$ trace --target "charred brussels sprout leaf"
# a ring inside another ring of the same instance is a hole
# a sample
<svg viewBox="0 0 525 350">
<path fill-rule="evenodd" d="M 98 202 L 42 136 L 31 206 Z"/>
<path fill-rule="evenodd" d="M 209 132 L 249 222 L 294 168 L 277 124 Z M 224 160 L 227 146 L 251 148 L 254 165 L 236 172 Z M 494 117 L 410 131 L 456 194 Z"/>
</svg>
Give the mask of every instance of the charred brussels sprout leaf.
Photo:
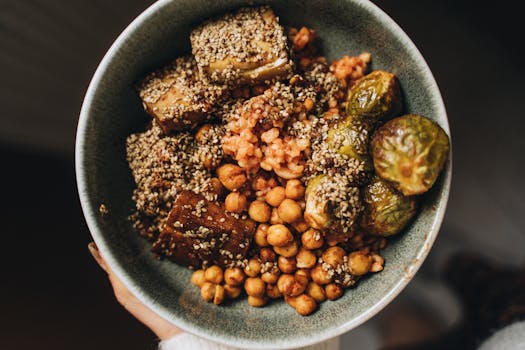
<svg viewBox="0 0 525 350">
<path fill-rule="evenodd" d="M 349 92 L 346 111 L 348 115 L 354 115 L 369 118 L 376 120 L 394 116 L 400 113 L 402 106 L 402 100 L 398 81 L 395 75 L 381 70 L 377 70 L 359 79 Z"/>
<path fill-rule="evenodd" d="M 328 201 L 323 198 L 322 194 L 322 185 L 325 175 L 319 175 L 308 182 L 305 194 L 305 202 L 306 200 L 304 215 L 304 219 L 314 228 L 322 230 L 329 228 L 332 221 L 332 216 L 330 212 L 330 206 Z"/>
<path fill-rule="evenodd" d="M 417 115 L 405 115 L 389 121 L 379 128 L 374 134 L 371 141 L 371 148 L 374 166 L 377 175 L 394 183 L 395 187 L 405 195 L 412 195 L 421 194 L 427 191 L 432 187 L 444 165 L 449 152 L 449 140 L 447 135 L 439 125 L 424 117 Z"/>
<path fill-rule="evenodd" d="M 373 128 L 371 121 L 351 116 L 338 123 L 333 128 L 329 130 L 327 140 L 329 148 L 336 150 L 339 154 L 358 159 L 363 162 L 365 171 L 369 171 L 373 170 L 373 165 L 369 153 L 369 144 L 370 134 Z"/>
<path fill-rule="evenodd" d="M 389 183 L 377 177 L 375 177 L 363 190 L 363 197 L 365 210 L 361 218 L 361 225 L 368 233 L 384 236 L 389 236 L 400 232 L 410 221 L 416 213 L 416 201 L 414 197 L 408 197 L 404 196 L 399 192 Z"/>
</svg>

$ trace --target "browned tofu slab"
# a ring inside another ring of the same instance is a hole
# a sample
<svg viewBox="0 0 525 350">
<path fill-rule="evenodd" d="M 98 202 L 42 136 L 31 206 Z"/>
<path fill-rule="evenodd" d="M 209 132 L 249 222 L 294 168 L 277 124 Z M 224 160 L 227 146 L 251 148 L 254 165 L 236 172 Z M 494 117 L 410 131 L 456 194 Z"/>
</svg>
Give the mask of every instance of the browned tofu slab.
<svg viewBox="0 0 525 350">
<path fill-rule="evenodd" d="M 189 191 L 183 191 L 177 198 L 169 215 L 164 229 L 153 246 L 153 251 L 158 254 L 167 256 L 176 263 L 197 268 L 206 265 L 218 264 L 223 267 L 232 265 L 236 261 L 242 261 L 245 257 L 252 240 L 256 227 L 255 222 L 236 218 L 227 213 L 225 209 L 207 200 L 202 196 Z"/>
<path fill-rule="evenodd" d="M 292 71 L 292 62 L 289 57 L 286 35 L 272 9 L 266 6 L 250 8 L 242 8 L 234 14 L 228 14 L 214 20 L 209 21 L 194 29 L 190 36 L 192 50 L 200 70 L 208 75 L 212 81 L 216 81 L 230 85 L 262 82 L 287 77 Z"/>
<path fill-rule="evenodd" d="M 191 57 L 182 57 L 177 59 L 171 64 L 147 76 L 139 87 L 139 93 L 147 112 L 155 118 L 165 133 L 174 130 L 191 129 L 207 118 L 208 114 L 214 110 L 215 106 L 221 102 L 228 92 L 225 86 L 213 84 L 201 76 L 197 68 L 195 60 Z"/>
</svg>

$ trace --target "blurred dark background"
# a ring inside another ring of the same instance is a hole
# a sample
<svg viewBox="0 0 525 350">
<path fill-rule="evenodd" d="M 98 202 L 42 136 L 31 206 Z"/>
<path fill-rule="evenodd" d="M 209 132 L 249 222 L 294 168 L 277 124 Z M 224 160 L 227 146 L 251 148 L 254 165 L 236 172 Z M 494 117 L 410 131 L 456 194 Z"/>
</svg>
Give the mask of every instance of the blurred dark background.
<svg viewBox="0 0 525 350">
<path fill-rule="evenodd" d="M 76 190 L 73 155 L 76 125 L 83 97 L 91 77 L 105 52 L 128 23 L 153 2 L 134 0 L 0 0 L 0 136 L 1 182 L 0 211 L 1 230 L 0 349 L 153 349 L 154 336 L 124 311 L 115 301 L 104 275 L 92 260 L 86 248 L 90 235 L 83 218 Z M 447 107 L 452 135 L 454 154 L 454 178 L 448 209 L 438 241 L 421 271 L 403 294 L 383 312 L 368 323 L 343 337 L 346 344 L 363 344 L 360 349 L 372 349 L 385 345 L 399 345 L 412 341 L 411 336 L 391 327 L 393 321 L 421 338 L 434 336 L 461 321 L 461 308 L 443 279 L 443 267 L 452 253 L 459 251 L 474 252 L 501 266 L 523 266 L 525 254 L 525 136 L 525 79 L 522 13 L 518 2 L 507 0 L 492 2 L 448 0 L 375 0 L 376 4 L 386 11 L 408 34 L 419 48 L 434 73 Z M 416 303 L 428 313 L 435 323 L 419 331 L 410 315 Z M 400 321 L 391 315 L 409 315 Z"/>
</svg>

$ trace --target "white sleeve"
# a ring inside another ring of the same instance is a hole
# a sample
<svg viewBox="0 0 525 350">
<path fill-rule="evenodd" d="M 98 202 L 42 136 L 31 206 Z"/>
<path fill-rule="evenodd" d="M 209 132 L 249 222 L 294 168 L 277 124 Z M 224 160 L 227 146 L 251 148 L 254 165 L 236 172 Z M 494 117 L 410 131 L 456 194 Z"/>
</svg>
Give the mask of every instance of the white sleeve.
<svg viewBox="0 0 525 350">
<path fill-rule="evenodd" d="M 477 350 L 512 350 L 525 349 L 525 321 L 522 321 L 511 324 L 496 332 L 483 343 Z"/>
<path fill-rule="evenodd" d="M 182 333 L 159 343 L 159 350 L 239 350 L 242 348 L 236 348 L 212 342 L 187 333 Z M 340 350 L 340 338 L 336 337 L 318 344 L 297 349 L 296 350 Z"/>
</svg>

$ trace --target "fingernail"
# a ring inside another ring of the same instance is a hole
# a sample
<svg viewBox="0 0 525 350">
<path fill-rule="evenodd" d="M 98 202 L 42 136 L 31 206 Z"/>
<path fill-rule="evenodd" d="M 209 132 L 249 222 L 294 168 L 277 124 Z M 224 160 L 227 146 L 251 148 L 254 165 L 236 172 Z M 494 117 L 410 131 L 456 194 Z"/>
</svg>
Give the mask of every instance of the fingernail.
<svg viewBox="0 0 525 350">
<path fill-rule="evenodd" d="M 107 267 L 106 269 L 105 263 L 98 249 L 98 248 L 94 242 L 90 242 L 88 245 L 88 249 L 91 254 L 96 262 L 103 270 L 107 272 Z"/>
<path fill-rule="evenodd" d="M 94 242 L 90 242 L 88 245 L 88 249 L 95 260 L 97 260 L 100 258 L 100 254 L 96 245 Z"/>
</svg>

